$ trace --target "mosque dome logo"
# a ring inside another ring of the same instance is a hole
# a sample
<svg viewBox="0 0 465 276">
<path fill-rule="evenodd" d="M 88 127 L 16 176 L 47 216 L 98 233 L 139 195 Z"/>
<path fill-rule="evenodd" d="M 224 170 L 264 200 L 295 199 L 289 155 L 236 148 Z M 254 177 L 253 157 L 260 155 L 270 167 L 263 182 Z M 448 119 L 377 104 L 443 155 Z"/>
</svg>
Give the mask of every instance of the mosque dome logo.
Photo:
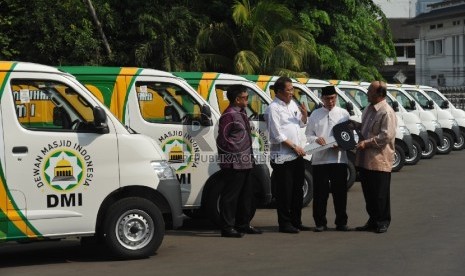
<svg viewBox="0 0 465 276">
<path fill-rule="evenodd" d="M 44 167 L 44 177 L 45 181 L 49 186 L 55 190 L 60 191 L 70 191 L 80 185 L 84 179 L 83 174 L 85 163 L 80 156 L 69 150 L 59 150 L 54 152 L 45 158 Z"/>
</svg>

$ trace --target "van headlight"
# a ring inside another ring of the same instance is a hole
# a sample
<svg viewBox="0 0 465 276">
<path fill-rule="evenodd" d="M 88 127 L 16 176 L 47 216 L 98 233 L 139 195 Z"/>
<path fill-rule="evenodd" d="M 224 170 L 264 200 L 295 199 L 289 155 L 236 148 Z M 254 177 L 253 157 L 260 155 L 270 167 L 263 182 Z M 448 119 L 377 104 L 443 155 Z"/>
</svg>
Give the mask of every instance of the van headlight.
<svg viewBox="0 0 465 276">
<path fill-rule="evenodd" d="M 458 126 L 458 122 L 454 119 L 448 119 L 450 120 L 452 125 L 454 126 Z"/>
<path fill-rule="evenodd" d="M 152 168 L 154 169 L 158 176 L 160 180 L 169 179 L 175 179 L 176 177 L 175 170 L 166 162 L 168 161 L 152 161 L 151 164 Z"/>
<path fill-rule="evenodd" d="M 410 132 L 407 127 L 403 126 L 400 126 L 400 129 L 404 136 L 405 135 L 410 135 Z"/>
<path fill-rule="evenodd" d="M 421 123 L 416 123 L 416 127 L 421 131 L 419 132 L 425 132 L 426 131 L 426 127 Z"/>
</svg>

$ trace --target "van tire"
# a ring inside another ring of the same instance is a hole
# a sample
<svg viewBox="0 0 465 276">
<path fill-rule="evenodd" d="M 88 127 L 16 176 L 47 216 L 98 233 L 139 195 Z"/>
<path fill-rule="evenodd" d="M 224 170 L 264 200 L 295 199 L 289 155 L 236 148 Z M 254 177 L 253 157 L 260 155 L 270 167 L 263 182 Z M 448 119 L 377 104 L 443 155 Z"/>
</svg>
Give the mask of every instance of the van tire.
<svg viewBox="0 0 465 276">
<path fill-rule="evenodd" d="M 405 163 L 405 152 L 401 146 L 396 144 L 395 147 L 395 152 L 392 170 L 393 172 L 397 172 L 401 170 Z"/>
<path fill-rule="evenodd" d="M 421 153 L 422 151 L 421 146 L 417 141 L 413 140 L 412 142 L 413 146 L 412 156 L 410 156 L 406 157 L 405 162 L 406 165 L 414 165 L 418 163 L 422 157 Z"/>
<path fill-rule="evenodd" d="M 428 143 L 425 148 L 425 150 L 421 152 L 421 158 L 424 159 L 430 159 L 436 154 L 437 148 L 437 143 L 435 139 L 432 136 L 428 135 Z"/>
<path fill-rule="evenodd" d="M 220 206 L 221 194 L 224 184 L 224 183 L 220 178 L 214 185 L 210 185 L 207 193 L 207 197 L 205 203 L 204 209 L 208 217 L 213 224 L 218 227 L 221 227 L 222 223 L 221 224 Z M 252 220 L 256 212 L 256 206 L 254 205 L 251 209 L 251 216 L 248 220 Z M 252 202 L 255 203 L 255 198 Z M 253 183 L 248 183 L 251 184 Z"/>
<path fill-rule="evenodd" d="M 309 205 L 313 198 L 313 178 L 309 170 L 305 169 L 304 179 L 303 190 L 303 205 L 301 206 L 305 207 Z"/>
<path fill-rule="evenodd" d="M 455 151 L 461 150 L 465 148 L 465 132 L 464 130 L 460 130 L 460 133 L 459 142 L 454 143 L 453 148 L 454 152 Z"/>
<path fill-rule="evenodd" d="M 356 180 L 357 174 L 357 173 L 354 162 L 353 161 L 349 159 L 347 165 L 347 190 L 349 190 L 354 184 Z"/>
<path fill-rule="evenodd" d="M 134 259 L 147 257 L 154 254 L 161 244 L 164 237 L 165 229 L 165 225 L 162 214 L 158 207 L 153 203 L 146 199 L 137 197 L 128 197 L 120 200 L 111 205 L 108 209 L 104 225 L 104 233 L 106 245 L 112 254 L 117 258 Z M 135 240 L 132 244 L 130 239 Z"/>
<path fill-rule="evenodd" d="M 448 154 L 452 151 L 454 140 L 451 134 L 444 132 L 443 135 L 444 142 L 443 140 L 443 146 L 437 146 L 437 153 L 440 154 L 444 154 L 442 155 Z"/>
</svg>

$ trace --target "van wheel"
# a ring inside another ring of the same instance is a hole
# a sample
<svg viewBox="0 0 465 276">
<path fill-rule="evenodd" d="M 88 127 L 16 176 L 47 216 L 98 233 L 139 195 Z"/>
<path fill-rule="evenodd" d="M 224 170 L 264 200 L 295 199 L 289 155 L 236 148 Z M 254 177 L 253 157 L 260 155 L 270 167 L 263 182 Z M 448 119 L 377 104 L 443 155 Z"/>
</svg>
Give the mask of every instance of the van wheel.
<svg viewBox="0 0 465 276">
<path fill-rule="evenodd" d="M 348 163 L 347 164 L 347 190 L 349 190 L 354 184 L 356 180 L 357 171 L 356 170 L 354 163 L 349 159 Z"/>
<path fill-rule="evenodd" d="M 423 152 L 422 150 L 421 157 L 423 159 L 431 159 L 436 153 L 437 149 L 437 145 L 436 141 L 433 137 L 429 136 L 428 137 L 428 145 L 427 143 L 426 148 Z"/>
<path fill-rule="evenodd" d="M 460 133 L 459 141 L 455 143 L 454 142 L 453 149 L 454 150 L 461 150 L 465 148 L 465 131 L 463 130 L 461 130 Z"/>
<path fill-rule="evenodd" d="M 305 207 L 309 205 L 313 198 L 313 178 L 310 172 L 306 169 L 305 171 L 303 189 L 303 207 Z"/>
<path fill-rule="evenodd" d="M 205 202 L 205 206 L 203 206 L 208 218 L 210 219 L 212 223 L 219 227 L 221 225 L 220 208 L 221 192 L 223 188 L 224 184 L 223 180 L 217 179 L 218 181 L 212 185 L 210 185 L 207 193 L 207 197 Z"/>
<path fill-rule="evenodd" d="M 105 220 L 104 227 L 105 242 L 113 255 L 118 258 L 130 259 L 147 257 L 155 253 L 161 244 L 164 236 L 165 228 L 163 217 L 158 207 L 153 203 L 143 198 L 131 197 L 119 200 L 108 208 L 108 212 Z"/>
<path fill-rule="evenodd" d="M 444 146 L 437 146 L 437 153 L 440 154 L 449 154 L 451 151 L 453 147 L 453 140 L 454 142 L 452 135 L 446 132 L 444 132 L 443 135 L 443 140 L 444 138 L 443 145 Z"/>
<path fill-rule="evenodd" d="M 222 190 L 224 185 L 223 181 L 219 180 L 213 185 L 209 186 L 206 202 L 204 207 L 208 217 L 215 226 L 221 227 L 220 205 L 221 195 Z M 251 212 L 249 220 L 252 220 L 256 212 L 256 207 L 255 205 L 251 207 Z M 248 183 L 251 184 L 253 183 Z"/>
<path fill-rule="evenodd" d="M 412 143 L 413 143 L 413 147 L 412 156 L 410 156 L 406 157 L 405 162 L 405 164 L 410 165 L 414 165 L 418 163 L 422 156 L 421 155 L 421 147 L 419 143 L 417 141 L 413 140 Z"/>
<path fill-rule="evenodd" d="M 401 146 L 397 145 L 395 145 L 395 149 L 394 158 L 392 169 L 393 172 L 397 172 L 401 170 L 405 163 L 405 153 Z"/>
</svg>

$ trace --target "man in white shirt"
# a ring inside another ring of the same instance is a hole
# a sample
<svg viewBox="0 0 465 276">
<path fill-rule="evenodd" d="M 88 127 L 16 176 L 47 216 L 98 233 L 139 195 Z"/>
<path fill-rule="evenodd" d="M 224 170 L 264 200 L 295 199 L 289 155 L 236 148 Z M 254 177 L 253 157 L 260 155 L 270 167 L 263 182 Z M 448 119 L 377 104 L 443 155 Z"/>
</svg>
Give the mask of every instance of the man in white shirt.
<svg viewBox="0 0 465 276">
<path fill-rule="evenodd" d="M 347 222 L 346 206 L 347 202 L 347 166 L 348 160 L 346 152 L 336 146 L 317 152 L 312 155 L 313 183 L 314 188 L 313 201 L 313 217 L 316 225 L 315 232 L 321 232 L 327 230 L 326 210 L 329 193 L 332 192 L 333 199 L 336 216 L 335 222 L 337 231 L 348 231 Z M 336 106 L 337 97 L 336 88 L 333 86 L 327 86 L 322 89 L 321 98 L 325 107 L 314 110 L 310 116 L 306 131 L 307 140 L 310 143 L 316 142 L 320 145 L 325 145 L 330 137 L 334 137 L 333 128 L 335 125 L 349 120 L 350 116 L 347 110 Z"/>
<path fill-rule="evenodd" d="M 268 130 L 270 138 L 271 164 L 276 185 L 276 196 L 279 231 L 285 233 L 297 233 L 300 231 L 310 230 L 310 228 L 302 225 L 301 217 L 303 196 L 304 170 L 304 163 L 303 156 L 306 154 L 299 138 L 299 129 L 306 126 L 308 114 L 305 105 L 298 106 L 292 99 L 294 91 L 292 80 L 286 77 L 281 77 L 274 83 L 275 98 L 265 111 Z"/>
</svg>

